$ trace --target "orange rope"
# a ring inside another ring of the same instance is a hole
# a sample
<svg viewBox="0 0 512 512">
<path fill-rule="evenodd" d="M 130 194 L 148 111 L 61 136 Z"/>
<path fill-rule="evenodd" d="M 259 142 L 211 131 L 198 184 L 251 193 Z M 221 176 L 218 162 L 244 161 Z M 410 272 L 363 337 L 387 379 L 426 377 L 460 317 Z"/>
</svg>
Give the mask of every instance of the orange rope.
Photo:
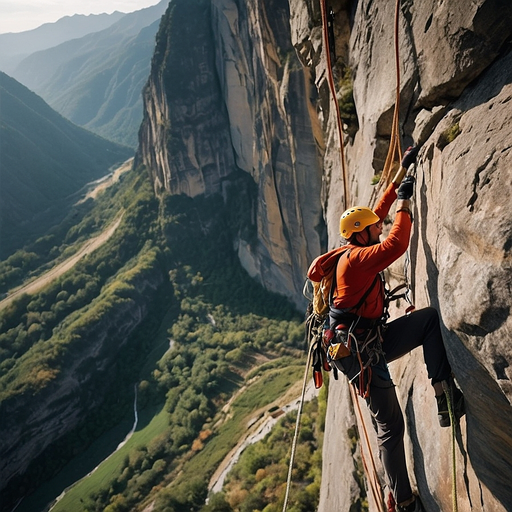
<svg viewBox="0 0 512 512">
<path fill-rule="evenodd" d="M 368 433 L 362 412 L 360 406 L 358 397 L 356 394 L 354 386 L 350 385 L 351 395 L 355 410 L 357 411 L 358 428 L 360 435 L 360 439 L 364 439 L 371 463 L 371 473 L 369 470 L 364 454 L 362 444 L 360 446 L 361 457 L 370 486 L 374 500 L 381 511 L 385 512 L 384 497 L 381 484 L 380 483 L 374 457 L 372 450 Z"/>
<path fill-rule="evenodd" d="M 375 187 L 372 193 L 370 204 L 373 205 L 383 184 L 388 185 L 391 181 L 392 177 L 393 163 L 401 161 L 402 157 L 399 129 L 400 84 L 401 77 L 400 71 L 399 36 L 399 24 L 400 0 L 396 0 L 395 9 L 394 32 L 395 63 L 396 73 L 396 90 L 395 103 L 389 147 L 379 183 Z"/>
<path fill-rule="evenodd" d="M 344 193 L 345 209 L 350 207 L 348 184 L 348 175 L 344 151 L 343 135 L 342 128 L 342 123 L 339 106 L 332 74 L 332 71 L 329 47 L 326 6 L 325 5 L 325 0 L 320 0 L 321 7 L 323 30 L 324 47 L 327 61 L 327 73 L 328 81 L 336 110 L 338 135 L 340 144 L 340 155 L 342 170 L 343 185 Z"/>
<path fill-rule="evenodd" d="M 399 132 L 399 117 L 400 95 L 400 71 L 399 48 L 399 36 L 398 32 L 399 24 L 399 14 L 400 0 L 396 0 L 395 15 L 395 57 L 396 79 L 396 91 L 395 106 L 392 124 L 392 129 L 390 145 L 384 168 L 388 173 L 385 177 L 383 172 L 383 175 L 381 179 L 386 180 L 388 185 L 389 181 L 388 178 L 392 163 L 397 155 L 399 161 L 401 158 L 401 154 Z"/>
</svg>

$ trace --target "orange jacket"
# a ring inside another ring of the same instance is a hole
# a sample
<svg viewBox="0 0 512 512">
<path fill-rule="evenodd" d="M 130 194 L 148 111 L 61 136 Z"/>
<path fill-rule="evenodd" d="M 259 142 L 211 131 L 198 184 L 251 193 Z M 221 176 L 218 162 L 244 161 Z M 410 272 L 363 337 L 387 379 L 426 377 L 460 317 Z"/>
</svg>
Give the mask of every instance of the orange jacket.
<svg viewBox="0 0 512 512">
<path fill-rule="evenodd" d="M 383 270 L 405 253 L 409 244 L 410 234 L 412 225 L 410 215 L 406 212 L 398 212 L 390 232 L 384 241 L 367 247 L 361 247 L 351 244 L 347 246 L 350 251 L 349 255 L 343 254 L 338 263 L 336 287 L 333 296 L 333 304 L 335 308 L 341 309 L 353 307 L 359 302 L 365 293 L 372 285 L 377 274 Z M 382 315 L 384 306 L 384 294 L 383 285 L 379 279 L 358 311 L 351 311 L 365 318 L 375 319 Z M 386 217 L 391 206 L 397 198 L 396 190 L 397 186 L 391 183 L 387 188 L 374 211 L 382 221 Z"/>
</svg>

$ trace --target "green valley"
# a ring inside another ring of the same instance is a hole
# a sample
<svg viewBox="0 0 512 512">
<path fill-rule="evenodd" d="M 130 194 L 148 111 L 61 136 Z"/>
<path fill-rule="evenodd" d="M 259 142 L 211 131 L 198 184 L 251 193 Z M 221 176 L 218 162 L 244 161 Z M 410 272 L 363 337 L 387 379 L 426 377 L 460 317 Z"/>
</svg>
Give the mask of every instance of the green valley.
<svg viewBox="0 0 512 512">
<path fill-rule="evenodd" d="M 138 425 L 126 444 L 72 489 L 55 506 L 55 510 L 140 510 L 152 503 L 153 510 L 200 510 L 205 507 L 209 479 L 230 450 L 247 434 L 248 423 L 269 414 L 269 410 L 297 397 L 305 363 L 302 319 L 284 297 L 266 291 L 252 280 L 241 267 L 229 239 L 242 227 L 240 198 L 234 192 L 225 203 L 218 196 L 192 199 L 180 195 L 155 198 L 144 168 L 128 172 L 94 199 L 86 200 L 75 225 L 54 233 L 50 260 L 37 253 L 40 240 L 31 247 L 33 274 L 47 272 L 66 256 L 74 254 L 91 238 L 108 229 L 117 217 L 119 225 L 105 242 L 39 291 L 15 299 L 0 311 L 0 413 L 9 420 L 2 423 L 3 454 L 18 450 L 31 458 L 23 472 L 12 477 L 1 498 L 21 510 L 40 510 L 67 487 L 94 469 L 127 434 L 133 415 L 133 386 L 137 386 Z M 40 453 L 38 433 L 25 444 L 26 435 L 49 428 L 60 431 Z M 274 492 L 283 498 L 282 477 L 286 472 L 286 454 L 279 455 L 282 467 Z M 319 469 L 300 480 L 303 489 L 314 482 Z M 286 444 L 290 446 L 294 420 L 284 420 L 288 434 Z M 318 449 L 317 435 L 308 437 L 313 452 Z M 22 261 L 27 255 L 21 250 L 10 259 Z M 317 500 L 317 485 L 307 491 Z"/>
</svg>

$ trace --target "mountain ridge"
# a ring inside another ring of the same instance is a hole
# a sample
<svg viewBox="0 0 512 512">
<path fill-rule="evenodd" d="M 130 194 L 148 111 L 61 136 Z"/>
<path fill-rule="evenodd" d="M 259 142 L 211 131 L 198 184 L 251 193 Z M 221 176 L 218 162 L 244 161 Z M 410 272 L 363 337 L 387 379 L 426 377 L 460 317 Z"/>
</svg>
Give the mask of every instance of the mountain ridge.
<svg viewBox="0 0 512 512">
<path fill-rule="evenodd" d="M 0 69 L 8 74 L 12 74 L 17 65 L 29 54 L 56 46 L 66 41 L 82 37 L 88 34 L 104 30 L 123 17 L 126 14 L 115 10 L 112 14 L 92 14 L 88 15 L 76 14 L 72 16 L 65 16 L 52 23 L 46 23 L 34 29 L 21 32 L 0 34 Z"/>
<path fill-rule="evenodd" d="M 108 173 L 110 165 L 126 160 L 131 154 L 131 150 L 103 139 L 73 124 L 56 112 L 41 98 L 11 77 L 0 71 L 0 95 L 2 106 L 0 147 L 1 157 L 1 171 L 0 210 L 2 246 L 1 250 L 3 258 L 16 248 L 20 248 L 30 239 L 44 233 L 66 215 L 74 201 L 72 196 L 87 183 Z"/>
<path fill-rule="evenodd" d="M 163 0 L 156 5 L 124 15 L 106 29 L 67 41 L 47 49 L 35 52 L 22 60 L 11 73 L 13 77 L 45 99 L 52 107 L 72 122 L 115 142 L 132 147 L 136 145 L 138 128 L 142 117 L 142 90 L 148 75 L 160 18 L 167 6 L 167 0 Z"/>
</svg>

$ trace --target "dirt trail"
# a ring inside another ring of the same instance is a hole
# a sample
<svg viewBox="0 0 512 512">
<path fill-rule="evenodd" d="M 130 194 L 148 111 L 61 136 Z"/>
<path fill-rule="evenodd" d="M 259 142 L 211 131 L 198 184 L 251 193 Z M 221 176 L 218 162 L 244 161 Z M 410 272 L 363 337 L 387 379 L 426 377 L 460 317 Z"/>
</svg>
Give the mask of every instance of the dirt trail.
<svg viewBox="0 0 512 512">
<path fill-rule="evenodd" d="M 285 414 L 299 408 L 302 382 L 298 382 L 282 396 L 272 403 L 257 411 L 252 415 L 256 420 L 237 444 L 222 461 L 217 468 L 210 480 L 208 488 L 210 492 L 216 493 L 221 491 L 225 478 L 233 466 L 238 460 L 243 450 L 251 444 L 255 443 L 264 438 L 281 417 L 281 414 Z M 318 390 L 315 389 L 312 380 L 307 385 L 305 396 L 305 401 L 309 401 L 318 395 Z M 270 415 L 268 410 L 273 408 L 273 406 L 279 407 L 277 414 Z"/>
<path fill-rule="evenodd" d="M 0 302 L 0 310 L 6 307 L 15 299 L 23 294 L 33 294 L 39 291 L 53 281 L 72 268 L 79 261 L 85 256 L 93 252 L 108 240 L 112 236 L 119 225 L 125 213 L 121 212 L 112 224 L 99 235 L 88 240 L 78 252 L 63 262 L 53 268 L 33 281 L 17 289 Z"/>
<path fill-rule="evenodd" d="M 132 157 L 125 162 L 112 173 L 96 181 L 88 186 L 94 185 L 86 194 L 81 200 L 77 202 L 77 205 L 82 203 L 86 201 L 90 198 L 95 199 L 102 192 L 114 184 L 118 182 L 122 175 L 126 172 L 132 169 L 134 158 Z"/>
</svg>

